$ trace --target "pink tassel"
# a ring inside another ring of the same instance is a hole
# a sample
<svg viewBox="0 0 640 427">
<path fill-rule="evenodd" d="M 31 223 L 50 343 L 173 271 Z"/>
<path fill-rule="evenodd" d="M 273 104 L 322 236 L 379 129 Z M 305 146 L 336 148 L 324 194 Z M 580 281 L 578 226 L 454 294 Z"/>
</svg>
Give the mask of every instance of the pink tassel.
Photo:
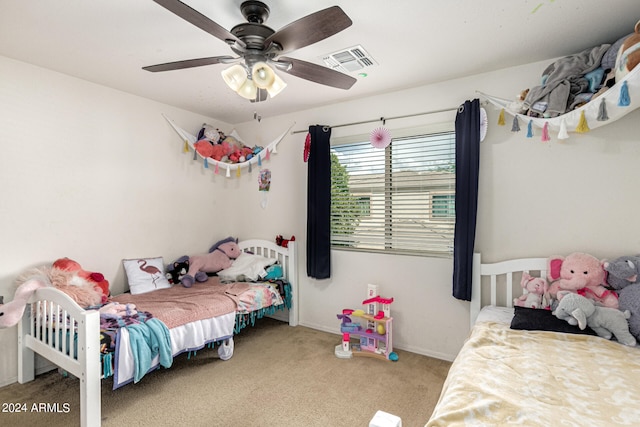
<svg viewBox="0 0 640 427">
<path fill-rule="evenodd" d="M 550 141 L 548 126 L 548 122 L 545 122 L 542 132 L 541 141 L 546 142 Z"/>
<path fill-rule="evenodd" d="M 270 159 L 270 150 L 267 148 L 266 150 L 265 159 L 268 160 Z"/>
</svg>

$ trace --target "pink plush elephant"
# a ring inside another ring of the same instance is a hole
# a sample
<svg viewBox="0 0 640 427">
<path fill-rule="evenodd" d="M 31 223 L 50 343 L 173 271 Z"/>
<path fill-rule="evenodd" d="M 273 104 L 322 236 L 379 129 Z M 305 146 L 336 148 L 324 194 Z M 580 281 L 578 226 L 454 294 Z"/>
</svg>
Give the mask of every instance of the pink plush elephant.
<svg viewBox="0 0 640 427">
<path fill-rule="evenodd" d="M 567 291 L 580 294 L 592 300 L 598 305 L 618 309 L 618 298 L 616 293 L 606 288 L 606 272 L 604 269 L 603 262 L 591 255 L 579 252 L 575 252 L 565 257 L 559 256 L 550 257 L 548 261 L 548 278 L 551 283 L 549 293 L 553 299 L 558 299 L 557 295 L 559 291 Z"/>
</svg>

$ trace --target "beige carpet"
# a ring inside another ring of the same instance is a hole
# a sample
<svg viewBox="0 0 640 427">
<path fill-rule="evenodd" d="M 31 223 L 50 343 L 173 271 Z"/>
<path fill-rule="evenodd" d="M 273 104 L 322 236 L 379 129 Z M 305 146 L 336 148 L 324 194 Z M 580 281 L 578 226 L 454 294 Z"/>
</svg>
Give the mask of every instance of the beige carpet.
<svg viewBox="0 0 640 427">
<path fill-rule="evenodd" d="M 363 357 L 341 360 L 334 355 L 334 347 L 341 342 L 339 336 L 299 326 L 295 328 L 271 319 L 262 319 L 252 328 L 245 329 L 235 339 L 235 354 L 228 362 L 217 359 L 217 350 L 204 349 L 189 360 L 186 354 L 175 357 L 173 367 L 148 374 L 137 384 L 130 384 L 113 392 L 111 379 L 102 380 L 102 426 L 270 426 L 321 427 L 366 426 L 378 409 L 401 417 L 403 427 L 421 426 L 427 423 L 451 363 L 399 350 L 399 361 L 391 362 Z M 27 384 L 13 384 L 0 389 L 0 401 L 5 409 L 7 403 L 26 404 L 27 413 L 0 412 L 0 426 L 79 426 L 79 385 L 77 379 L 63 377 L 56 372 L 50 372 Z M 60 413 L 38 413 L 30 411 L 34 403 L 59 404 Z M 70 409 L 65 414 L 65 403 Z"/>
</svg>

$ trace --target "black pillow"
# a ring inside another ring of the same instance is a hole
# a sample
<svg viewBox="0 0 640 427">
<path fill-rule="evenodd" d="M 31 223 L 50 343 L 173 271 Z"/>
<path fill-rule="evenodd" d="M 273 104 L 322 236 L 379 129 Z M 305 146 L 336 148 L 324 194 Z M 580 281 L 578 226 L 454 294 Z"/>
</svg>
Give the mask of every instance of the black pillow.
<svg viewBox="0 0 640 427">
<path fill-rule="evenodd" d="M 568 333 L 597 335 L 588 325 L 583 331 L 577 325 L 571 325 L 564 320 L 559 319 L 552 314 L 551 310 L 527 308 L 516 306 L 514 316 L 511 323 L 511 329 L 524 330 L 538 330 L 560 332 Z"/>
</svg>

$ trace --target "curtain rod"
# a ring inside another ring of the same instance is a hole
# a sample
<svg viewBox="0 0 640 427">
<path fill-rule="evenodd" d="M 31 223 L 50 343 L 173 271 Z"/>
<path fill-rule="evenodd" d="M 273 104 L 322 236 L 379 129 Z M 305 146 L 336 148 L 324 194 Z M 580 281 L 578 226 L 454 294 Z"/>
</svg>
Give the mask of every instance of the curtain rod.
<svg viewBox="0 0 640 427">
<path fill-rule="evenodd" d="M 382 121 L 384 125 L 385 120 L 392 120 L 412 117 L 451 111 L 458 110 L 458 106 L 454 108 L 449 108 L 418 113 L 406 115 L 391 117 L 380 117 L 379 119 L 375 119 L 362 121 L 343 124 L 331 126 L 327 126 L 327 128 L 335 128 L 351 126 Z M 295 130 L 290 133 L 293 134 L 308 132 L 308 129 L 304 130 Z"/>
</svg>

